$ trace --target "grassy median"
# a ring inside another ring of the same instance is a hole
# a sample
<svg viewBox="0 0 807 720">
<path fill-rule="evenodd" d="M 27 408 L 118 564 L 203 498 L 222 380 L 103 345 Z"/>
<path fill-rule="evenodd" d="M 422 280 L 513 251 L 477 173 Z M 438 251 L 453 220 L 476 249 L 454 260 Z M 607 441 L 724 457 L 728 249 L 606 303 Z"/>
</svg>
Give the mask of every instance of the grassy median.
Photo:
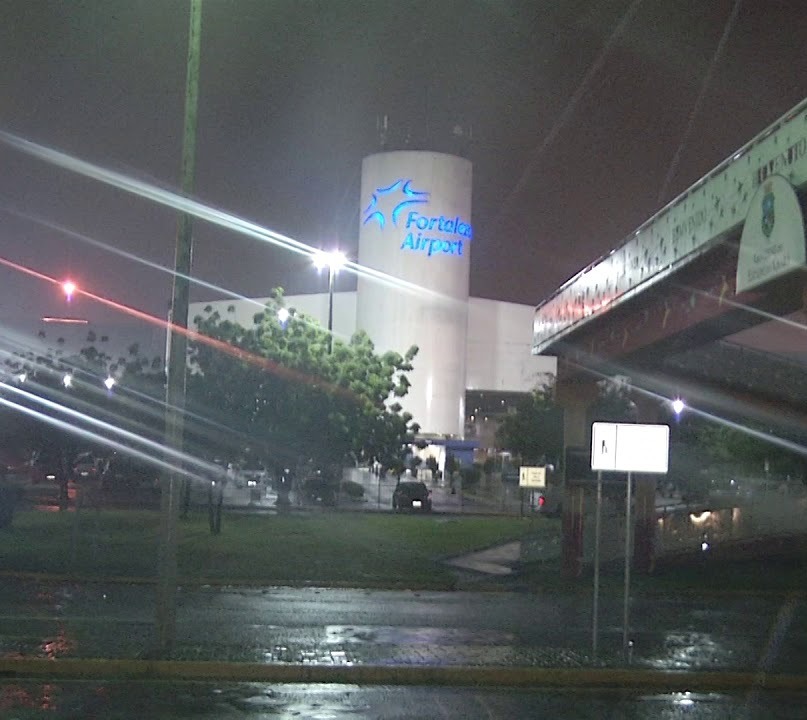
<svg viewBox="0 0 807 720">
<path fill-rule="evenodd" d="M 340 585 L 358 587 L 396 587 L 451 590 L 456 584 L 456 575 L 442 563 L 445 558 L 521 538 L 526 532 L 542 531 L 557 534 L 558 524 L 511 518 L 455 517 L 323 512 L 310 514 L 266 515 L 225 515 L 221 535 L 210 535 L 205 514 L 195 514 L 180 523 L 178 558 L 180 576 L 187 582 L 229 582 L 282 585 Z M 155 577 L 160 515 L 154 511 L 105 511 L 73 513 L 18 512 L 11 527 L 0 531 L 0 567 L 3 571 L 53 573 L 82 577 Z"/>
</svg>

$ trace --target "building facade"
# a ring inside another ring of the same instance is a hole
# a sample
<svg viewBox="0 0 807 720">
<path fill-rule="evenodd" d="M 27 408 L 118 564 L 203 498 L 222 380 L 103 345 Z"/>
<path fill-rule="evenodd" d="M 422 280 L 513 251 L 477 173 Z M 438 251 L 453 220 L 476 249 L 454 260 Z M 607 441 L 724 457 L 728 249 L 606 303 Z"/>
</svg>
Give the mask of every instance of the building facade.
<svg viewBox="0 0 807 720">
<path fill-rule="evenodd" d="M 527 392 L 556 374 L 556 359 L 531 355 L 533 307 L 469 297 L 470 257 L 475 240 L 471 218 L 472 166 L 468 160 L 443 153 L 405 150 L 369 155 L 362 164 L 356 291 L 288 296 L 285 305 L 326 326 L 332 309 L 334 336 L 348 339 L 357 329 L 367 332 L 379 352 L 394 351 L 404 354 L 413 344 L 420 348 L 409 377 L 411 391 L 400 403 L 418 423 L 424 436 L 439 438 L 475 438 L 490 444 L 495 417 L 506 411 L 518 394 Z M 190 312 L 191 321 L 209 304 L 223 316 L 248 327 L 266 299 L 193 303 Z"/>
<path fill-rule="evenodd" d="M 460 379 L 457 402 L 462 402 L 465 408 L 460 428 L 450 434 L 428 424 L 413 411 L 414 419 L 420 423 L 424 436 L 448 436 L 475 440 L 483 447 L 491 447 L 497 419 L 511 408 L 520 395 L 553 380 L 556 373 L 556 357 L 531 355 L 533 306 L 472 297 L 468 299 L 466 341 L 460 352 L 465 373 Z M 253 326 L 253 319 L 270 298 L 257 298 L 246 301 L 228 299 L 190 304 L 190 323 L 209 306 L 224 318 L 248 327 Z M 359 329 L 358 318 L 359 294 L 355 291 L 333 293 L 333 330 L 335 338 L 346 341 Z M 328 324 L 329 293 L 285 296 L 284 306 L 307 316 L 324 327 Z M 419 352 L 413 364 L 422 367 L 420 377 L 429 376 L 428 357 Z M 404 352 L 407 347 L 394 347 L 395 351 Z"/>
</svg>

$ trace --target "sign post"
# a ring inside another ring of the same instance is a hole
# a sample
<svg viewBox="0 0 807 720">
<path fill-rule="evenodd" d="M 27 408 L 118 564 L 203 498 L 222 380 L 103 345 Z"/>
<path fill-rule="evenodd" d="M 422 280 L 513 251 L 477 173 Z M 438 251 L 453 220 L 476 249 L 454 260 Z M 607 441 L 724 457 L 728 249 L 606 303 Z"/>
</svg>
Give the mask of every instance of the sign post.
<svg viewBox="0 0 807 720">
<path fill-rule="evenodd" d="M 627 472 L 626 501 L 624 586 L 622 651 L 628 656 L 631 539 L 632 495 L 632 476 L 633 472 L 665 474 L 668 470 L 669 460 L 669 426 L 628 423 L 610 423 L 596 422 L 592 427 L 591 469 L 598 472 L 597 489 L 597 502 L 595 526 L 596 537 L 595 541 L 592 634 L 592 649 L 595 657 L 598 649 L 599 564 L 601 524 L 602 471 Z"/>
<path fill-rule="evenodd" d="M 593 598 L 592 621 L 592 653 L 594 658 L 597 658 L 598 648 L 598 612 L 599 590 L 600 550 L 601 526 L 602 490 L 602 471 L 597 471 L 597 492 L 595 516 L 595 537 L 594 560 Z"/>
<path fill-rule="evenodd" d="M 632 505 L 631 501 L 632 489 L 632 475 L 628 471 L 627 476 L 626 499 L 626 513 L 624 553 L 625 553 L 624 566 L 623 612 L 623 628 L 622 647 L 626 657 L 628 657 L 629 612 L 630 582 L 631 558 L 632 554 L 631 535 L 631 531 Z"/>
</svg>

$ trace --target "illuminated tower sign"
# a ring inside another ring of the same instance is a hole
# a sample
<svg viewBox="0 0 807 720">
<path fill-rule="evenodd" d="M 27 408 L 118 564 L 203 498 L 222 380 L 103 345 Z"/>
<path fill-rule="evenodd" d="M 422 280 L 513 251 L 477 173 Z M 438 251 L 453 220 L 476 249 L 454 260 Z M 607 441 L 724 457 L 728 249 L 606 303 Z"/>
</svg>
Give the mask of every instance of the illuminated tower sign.
<svg viewBox="0 0 807 720">
<path fill-rule="evenodd" d="M 409 378 L 412 387 L 401 403 L 427 434 L 462 436 L 464 429 L 464 401 L 466 382 L 466 350 L 470 252 L 473 234 L 471 215 L 472 170 L 470 161 L 442 153 L 402 151 L 373 155 L 363 159 L 359 234 L 359 263 L 405 281 L 405 286 L 360 276 L 357 288 L 357 327 L 367 332 L 379 351 L 405 352 L 412 344 L 420 348 Z"/>
<path fill-rule="evenodd" d="M 464 244 L 472 238 L 472 224 L 460 217 L 431 214 L 429 205 L 430 191 L 413 189 L 413 179 L 400 178 L 389 184 L 374 190 L 364 211 L 363 225 L 376 224 L 380 230 L 402 238 L 399 249 L 424 253 L 429 257 L 440 254 L 463 256 Z"/>
</svg>

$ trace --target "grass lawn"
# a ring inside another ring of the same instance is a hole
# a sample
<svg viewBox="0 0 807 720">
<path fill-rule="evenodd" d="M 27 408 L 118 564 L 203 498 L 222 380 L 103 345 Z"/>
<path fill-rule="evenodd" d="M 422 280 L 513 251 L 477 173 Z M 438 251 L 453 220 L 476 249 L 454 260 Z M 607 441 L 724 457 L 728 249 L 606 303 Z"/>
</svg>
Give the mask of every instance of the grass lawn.
<svg viewBox="0 0 807 720">
<path fill-rule="evenodd" d="M 514 540 L 539 527 L 557 535 L 557 524 L 513 518 L 419 516 L 360 513 L 316 513 L 308 515 L 224 515 L 221 536 L 210 535 L 205 514 L 196 514 L 181 522 L 178 556 L 180 576 L 187 581 L 229 581 L 262 584 L 293 585 L 317 584 L 362 587 L 398 587 L 432 589 L 452 589 L 456 576 L 441 563 L 444 558 Z M 57 573 L 85 577 L 155 577 L 159 518 L 158 512 L 101 510 L 99 514 L 86 510 L 77 517 L 74 513 L 19 512 L 10 528 L 0 531 L 0 571 Z"/>
</svg>

